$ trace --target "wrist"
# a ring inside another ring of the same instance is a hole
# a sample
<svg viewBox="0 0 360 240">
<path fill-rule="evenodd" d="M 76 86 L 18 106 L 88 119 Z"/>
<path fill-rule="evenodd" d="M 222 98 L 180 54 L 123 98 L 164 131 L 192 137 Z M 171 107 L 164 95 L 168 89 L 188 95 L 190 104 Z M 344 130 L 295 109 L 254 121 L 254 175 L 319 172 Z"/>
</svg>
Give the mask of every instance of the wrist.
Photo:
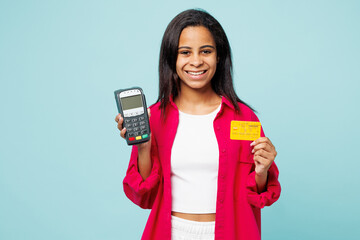
<svg viewBox="0 0 360 240">
<path fill-rule="evenodd" d="M 262 179 L 266 179 L 268 174 L 266 170 L 266 172 L 256 172 L 255 170 L 255 176 L 258 178 Z"/>
<path fill-rule="evenodd" d="M 138 150 L 139 154 L 141 152 L 148 152 L 151 148 L 151 146 L 150 141 L 148 142 L 142 143 L 137 145 Z"/>
<path fill-rule="evenodd" d="M 266 188 L 267 178 L 267 174 L 268 176 L 267 172 L 263 173 L 255 173 L 255 180 L 257 187 L 257 191 L 259 194 L 263 192 Z"/>
</svg>

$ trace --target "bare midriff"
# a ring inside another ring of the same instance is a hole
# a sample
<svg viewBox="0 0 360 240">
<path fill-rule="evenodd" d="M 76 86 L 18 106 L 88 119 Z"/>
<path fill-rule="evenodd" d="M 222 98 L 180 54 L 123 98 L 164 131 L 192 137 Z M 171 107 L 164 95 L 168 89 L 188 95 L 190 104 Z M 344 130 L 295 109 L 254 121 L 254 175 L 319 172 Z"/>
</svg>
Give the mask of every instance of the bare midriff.
<svg viewBox="0 0 360 240">
<path fill-rule="evenodd" d="M 182 218 L 188 220 L 202 222 L 210 222 L 215 221 L 216 214 L 215 213 L 203 214 L 194 214 L 184 213 L 176 212 L 172 211 L 171 214 L 176 217 Z"/>
</svg>

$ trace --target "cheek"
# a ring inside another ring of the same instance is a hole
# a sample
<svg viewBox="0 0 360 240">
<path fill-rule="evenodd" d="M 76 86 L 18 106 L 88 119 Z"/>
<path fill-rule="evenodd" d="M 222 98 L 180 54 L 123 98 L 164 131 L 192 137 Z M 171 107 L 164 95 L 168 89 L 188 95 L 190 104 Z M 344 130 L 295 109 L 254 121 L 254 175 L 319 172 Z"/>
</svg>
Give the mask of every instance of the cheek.
<svg viewBox="0 0 360 240">
<path fill-rule="evenodd" d="M 212 63 L 211 67 L 213 72 L 215 73 L 217 69 L 217 62 L 215 61 L 213 62 Z"/>
<path fill-rule="evenodd" d="M 177 59 L 176 64 L 176 69 L 177 71 L 180 67 L 180 61 L 181 60 Z"/>
<path fill-rule="evenodd" d="M 185 61 L 181 60 L 177 60 L 176 65 L 176 71 L 178 75 L 183 73 L 182 72 L 182 71 L 186 63 Z"/>
<path fill-rule="evenodd" d="M 181 64 L 180 66 L 177 62 L 176 67 L 176 73 L 179 75 L 181 72 Z"/>
<path fill-rule="evenodd" d="M 216 71 L 218 61 L 216 57 L 211 57 L 210 59 L 209 57 L 207 64 L 208 62 L 208 64 L 214 72 L 215 71 Z"/>
<path fill-rule="evenodd" d="M 214 58 L 213 61 L 214 70 L 215 69 L 217 68 L 218 61 L 219 62 L 217 58 Z"/>
<path fill-rule="evenodd" d="M 179 79 L 177 80 L 181 80 L 184 79 L 184 74 L 182 70 L 180 70 L 182 69 L 177 67 L 176 69 L 176 73 Z"/>
<path fill-rule="evenodd" d="M 181 58 L 178 58 L 176 62 L 176 67 L 177 69 L 181 69 L 185 64 L 185 60 Z"/>
<path fill-rule="evenodd" d="M 215 72 L 217 68 L 217 62 L 214 62 L 213 68 Z"/>
</svg>

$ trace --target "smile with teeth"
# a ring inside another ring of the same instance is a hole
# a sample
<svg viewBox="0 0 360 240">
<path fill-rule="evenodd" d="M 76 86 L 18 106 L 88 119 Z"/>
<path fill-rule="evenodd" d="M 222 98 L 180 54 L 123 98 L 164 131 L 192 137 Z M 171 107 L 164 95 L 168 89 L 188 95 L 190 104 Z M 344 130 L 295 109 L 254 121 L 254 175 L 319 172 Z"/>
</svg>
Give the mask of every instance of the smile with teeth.
<svg viewBox="0 0 360 240">
<path fill-rule="evenodd" d="M 187 71 L 185 72 L 191 75 L 197 76 L 205 73 L 207 71 L 205 70 L 203 71 L 195 72 Z"/>
</svg>

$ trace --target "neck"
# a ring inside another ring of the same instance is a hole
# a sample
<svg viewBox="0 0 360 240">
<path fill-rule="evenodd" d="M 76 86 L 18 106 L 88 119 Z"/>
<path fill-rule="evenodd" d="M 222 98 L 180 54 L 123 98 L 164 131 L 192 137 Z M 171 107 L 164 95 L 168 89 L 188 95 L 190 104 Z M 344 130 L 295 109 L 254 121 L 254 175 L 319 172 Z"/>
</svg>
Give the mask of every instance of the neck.
<svg viewBox="0 0 360 240">
<path fill-rule="evenodd" d="M 186 89 L 182 88 L 178 95 L 174 100 L 175 103 L 180 111 L 187 113 L 196 115 L 201 114 L 205 114 L 209 113 L 213 111 L 218 107 L 221 102 L 221 97 L 215 93 L 211 87 L 209 89 L 203 90 Z"/>
</svg>

